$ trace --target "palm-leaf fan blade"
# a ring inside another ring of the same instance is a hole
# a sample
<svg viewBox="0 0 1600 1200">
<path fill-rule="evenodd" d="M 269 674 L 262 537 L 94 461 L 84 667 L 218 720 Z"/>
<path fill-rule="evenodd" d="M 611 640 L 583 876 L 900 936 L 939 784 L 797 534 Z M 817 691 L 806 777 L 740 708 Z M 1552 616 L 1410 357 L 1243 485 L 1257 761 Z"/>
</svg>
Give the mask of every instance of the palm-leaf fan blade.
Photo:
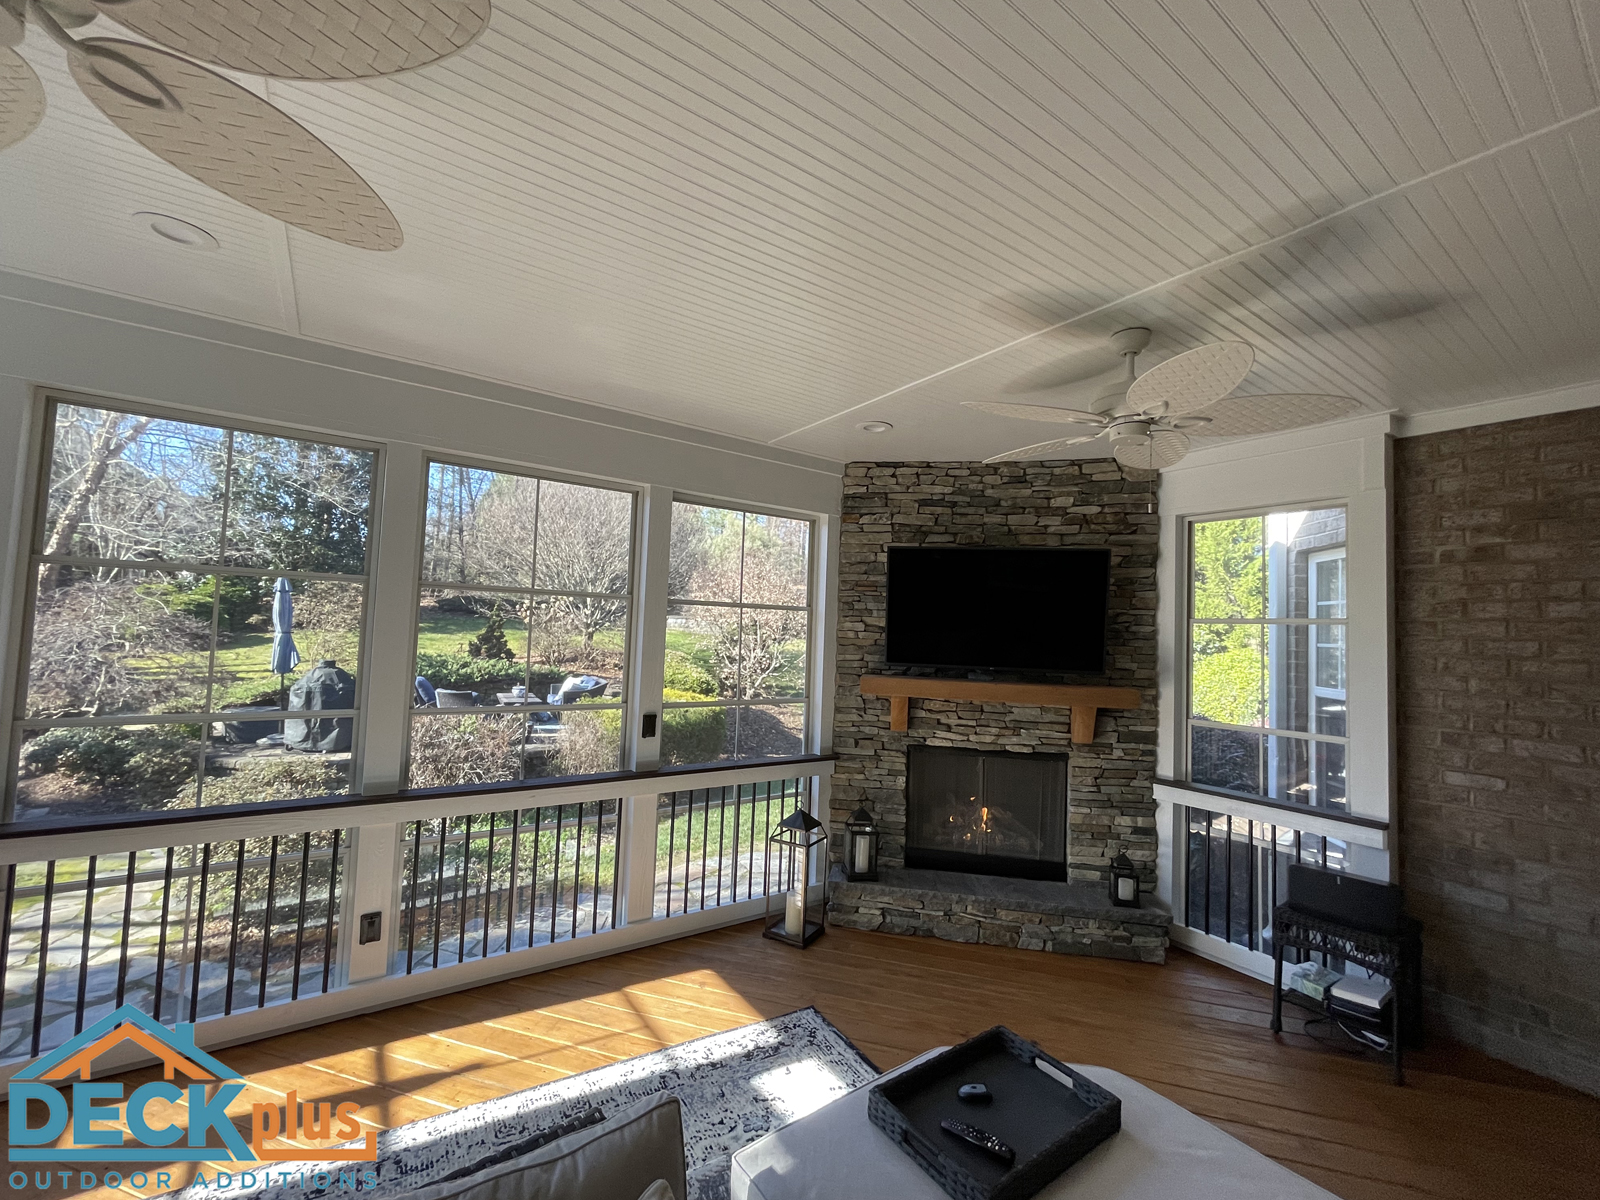
<svg viewBox="0 0 1600 1200">
<path fill-rule="evenodd" d="M 37 126 L 45 111 L 46 99 L 42 83 L 27 62 L 9 47 L 0 47 L 0 149 L 4 149 L 21 141 Z"/>
<path fill-rule="evenodd" d="M 469 45 L 485 29 L 492 11 L 488 0 L 302 0 L 97 0 L 101 10 L 115 21 L 153 41 L 201 61 L 237 71 L 283 79 L 323 81 L 379 77 L 431 64 Z"/>
<path fill-rule="evenodd" d="M 1192 420 L 1205 422 L 1185 429 L 1192 436 L 1217 437 L 1246 436 L 1270 433 L 1317 424 L 1349 415 L 1360 408 L 1360 403 L 1349 397 L 1309 394 L 1284 394 L 1227 398 L 1206 409 Z"/>
<path fill-rule="evenodd" d="M 86 39 L 71 57 L 72 74 L 89 99 L 123 131 L 180 171 L 258 211 L 312 233 L 361 249 L 392 250 L 403 244 L 401 228 L 386 204 L 358 173 L 312 133 L 264 99 L 212 71 L 154 47 L 113 39 Z M 150 80 L 157 80 L 169 99 L 162 102 Z"/>
<path fill-rule="evenodd" d="M 1086 435 L 1057 439 L 1031 445 L 984 459 L 984 464 L 992 464 L 1016 461 L 1030 461 L 1048 458 L 1057 451 L 1096 440 L 1101 434 L 1095 433 Z"/>
<path fill-rule="evenodd" d="M 996 415 L 1038 421 L 1103 426 L 1107 422 L 1102 415 L 1084 410 L 1062 409 L 1049 406 L 1006 402 L 966 401 L 963 406 L 974 410 Z"/>
<path fill-rule="evenodd" d="M 1206 344 L 1164 361 L 1138 377 L 1128 389 L 1127 402 L 1132 411 L 1154 415 L 1178 416 L 1192 413 L 1225 397 L 1241 383 L 1254 364 L 1254 350 L 1248 343 L 1229 341 Z"/>
</svg>

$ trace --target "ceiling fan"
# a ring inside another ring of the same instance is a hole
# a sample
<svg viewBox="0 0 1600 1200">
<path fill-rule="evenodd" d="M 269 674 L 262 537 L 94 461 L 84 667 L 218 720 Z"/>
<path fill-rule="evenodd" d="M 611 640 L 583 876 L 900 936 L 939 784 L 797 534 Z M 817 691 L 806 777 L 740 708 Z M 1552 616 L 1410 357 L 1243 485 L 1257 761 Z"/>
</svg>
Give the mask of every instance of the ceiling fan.
<svg viewBox="0 0 1600 1200">
<path fill-rule="evenodd" d="M 384 76 L 428 65 L 469 45 L 488 24 L 491 0 L 211 0 L 0 0 L 0 150 L 19 142 L 37 126 L 45 110 L 45 93 L 39 78 L 18 51 L 29 22 L 66 50 L 73 78 L 92 103 L 134 140 L 191 177 L 268 216 L 357 248 L 392 251 L 404 241 L 399 223 L 372 187 L 331 148 L 273 104 L 201 63 L 267 78 L 301 81 L 348 81 Z M 164 48 L 115 37 L 75 37 L 69 32 L 104 15 Z"/>
<path fill-rule="evenodd" d="M 1151 331 L 1141 326 L 1120 330 L 1109 338 L 1111 349 L 1126 361 L 1122 379 L 1100 390 L 1089 410 L 1000 402 L 964 402 L 966 407 L 1000 416 L 1080 426 L 1085 432 L 1026 446 L 983 460 L 987 463 L 1039 460 L 1063 449 L 1109 435 L 1114 457 L 1129 468 L 1162 469 L 1176 464 L 1189 453 L 1191 436 L 1226 437 L 1268 433 L 1316 424 L 1347 415 L 1361 407 L 1358 401 L 1344 396 L 1292 394 L 1228 397 L 1253 367 L 1256 352 L 1247 342 L 1229 341 L 1206 344 L 1168 359 L 1141 375 L 1136 373 L 1135 359 L 1150 343 Z M 1046 389 L 1068 381 L 1056 376 L 1035 386 Z"/>
</svg>

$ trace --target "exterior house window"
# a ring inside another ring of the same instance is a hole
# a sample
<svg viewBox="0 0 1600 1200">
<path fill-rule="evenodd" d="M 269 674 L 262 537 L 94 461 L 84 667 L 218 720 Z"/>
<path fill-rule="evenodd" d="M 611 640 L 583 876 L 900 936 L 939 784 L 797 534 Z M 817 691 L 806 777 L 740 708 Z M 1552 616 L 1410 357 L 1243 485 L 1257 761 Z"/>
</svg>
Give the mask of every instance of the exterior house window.
<svg viewBox="0 0 1600 1200">
<path fill-rule="evenodd" d="M 811 640 L 811 563 L 812 525 L 810 521 L 676 500 L 673 505 L 663 704 L 662 762 L 678 764 L 791 756 L 805 753 L 807 720 L 806 682 Z"/>
<path fill-rule="evenodd" d="M 366 595 L 376 453 L 367 449 L 55 399 L 47 407 L 46 473 L 31 547 L 30 581 L 13 740 L 13 819 L 223 805 L 347 792 L 366 627 Z M 316 715 L 287 720 L 284 710 L 319 709 Z"/>
<path fill-rule="evenodd" d="M 1345 509 L 1332 507 L 1190 522 L 1189 657 L 1187 739 L 1189 778 L 1192 783 L 1249 796 L 1346 811 L 1347 697 Z"/>
<path fill-rule="evenodd" d="M 630 663 L 628 639 L 633 591 L 635 497 L 629 491 L 434 461 L 430 465 L 418 614 L 408 782 L 413 789 L 598 774 L 620 768 Z"/>
</svg>

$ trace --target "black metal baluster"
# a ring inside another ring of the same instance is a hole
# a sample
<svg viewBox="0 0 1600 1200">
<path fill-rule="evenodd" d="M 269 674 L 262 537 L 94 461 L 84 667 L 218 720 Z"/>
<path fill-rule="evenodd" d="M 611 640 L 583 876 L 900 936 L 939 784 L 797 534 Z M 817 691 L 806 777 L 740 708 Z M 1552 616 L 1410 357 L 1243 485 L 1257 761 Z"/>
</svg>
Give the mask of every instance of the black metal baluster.
<svg viewBox="0 0 1600 1200">
<path fill-rule="evenodd" d="M 168 847 L 166 854 L 163 881 L 162 909 L 158 937 L 155 980 L 155 994 L 152 1017 L 159 1022 L 164 991 L 165 963 L 169 922 L 175 847 Z"/>
<path fill-rule="evenodd" d="M 620 853 L 622 801 L 618 800 L 617 809 L 613 816 L 612 831 L 614 852 L 611 891 L 611 905 L 608 917 L 608 927 L 617 928 L 616 916 L 617 901 L 620 872 L 616 869 Z"/>
<path fill-rule="evenodd" d="M 564 806 L 556 805 L 557 819 L 553 855 L 554 861 L 551 894 L 551 913 L 549 941 L 553 945 L 556 940 L 556 928 L 561 890 L 562 842 L 563 834 Z"/>
<path fill-rule="evenodd" d="M 764 785 L 765 816 L 764 861 L 764 895 L 770 893 L 771 844 L 769 840 L 772 830 L 771 807 L 771 785 L 769 781 Z"/>
<path fill-rule="evenodd" d="M 458 925 L 458 965 L 464 961 L 465 953 L 467 889 L 468 885 L 468 868 L 470 856 L 473 814 L 467 814 L 465 828 L 461 846 L 461 853 L 458 870 L 459 884 L 456 908 L 456 917 Z"/>
<path fill-rule="evenodd" d="M 224 1015 L 231 1014 L 234 986 L 243 891 L 243 876 L 246 846 L 242 838 L 237 845 L 233 901 L 228 952 L 228 962 L 225 992 Z"/>
<path fill-rule="evenodd" d="M 690 863 L 692 852 L 693 822 L 694 793 L 692 789 L 688 793 L 688 805 L 686 813 L 686 829 L 684 879 L 681 906 L 683 913 L 687 914 L 687 901 L 690 883 Z"/>
<path fill-rule="evenodd" d="M 507 909 L 505 950 L 509 953 L 514 947 L 514 934 L 518 907 L 519 891 L 519 868 L 520 834 L 523 810 L 515 808 L 512 812 L 512 828 L 509 873 L 510 893 L 508 897 Z"/>
<path fill-rule="evenodd" d="M 596 825 L 596 844 L 594 877 L 591 891 L 592 901 L 590 934 L 598 932 L 598 904 L 601 886 L 601 862 L 603 857 L 605 824 L 604 801 L 596 801 L 595 805 Z"/>
<path fill-rule="evenodd" d="M 302 835 L 302 847 L 293 967 L 293 978 L 291 988 L 291 1000 L 297 999 L 301 981 L 303 948 L 308 892 L 310 855 L 312 835 L 309 831 Z"/>
<path fill-rule="evenodd" d="M 16 864 L 8 864 L 3 902 L 4 910 L 0 915 L 0 1024 L 3 1024 L 5 992 L 5 983 L 8 970 L 11 934 L 12 929 L 16 874 Z"/>
<path fill-rule="evenodd" d="M 337 895 L 340 860 L 340 846 L 342 830 L 337 828 L 333 832 L 333 840 L 330 861 L 324 936 L 324 946 L 322 991 L 325 995 L 329 989 L 330 976 L 333 956 L 333 946 L 335 919 L 335 900 Z"/>
<path fill-rule="evenodd" d="M 1215 815 L 1204 810 L 1205 837 L 1204 910 L 1205 933 L 1211 934 L 1211 919 L 1212 835 L 1211 827 Z"/>
<path fill-rule="evenodd" d="M 202 860 L 200 872 L 200 881 L 194 942 L 194 963 L 192 978 L 189 1019 L 192 1024 L 197 1018 L 206 918 L 206 904 L 212 843 L 205 843 L 202 848 Z"/>
<path fill-rule="evenodd" d="M 738 900 L 739 869 L 741 856 L 740 849 L 741 816 L 742 810 L 742 787 L 734 787 L 734 818 L 731 851 L 730 856 L 733 874 L 730 902 L 735 904 Z"/>
<path fill-rule="evenodd" d="M 494 914 L 498 907 L 495 886 L 495 865 L 494 856 L 497 820 L 498 813 L 490 812 L 490 819 L 487 852 L 486 879 L 484 893 L 484 923 L 482 936 L 480 940 L 480 958 L 487 957 L 489 952 L 489 941 L 494 921 Z"/>
<path fill-rule="evenodd" d="M 131 929 L 131 910 L 133 898 L 137 852 L 129 852 L 124 892 L 124 914 L 121 935 L 115 1004 L 114 1008 L 121 1008 L 125 998 L 128 955 Z M 0 965 L 0 995 L 3 995 L 3 965 Z"/>
<path fill-rule="evenodd" d="M 75 1034 L 82 1031 L 86 995 L 89 956 L 91 943 L 94 896 L 97 868 L 97 856 L 90 855 L 88 861 L 88 872 L 86 881 L 78 982 L 74 1029 Z"/>
<path fill-rule="evenodd" d="M 723 868 L 725 848 L 727 805 L 727 787 L 720 789 L 719 816 L 719 854 L 717 862 L 718 870 L 718 880 L 716 894 L 716 903 L 718 907 L 722 904 L 723 878 Z"/>
<path fill-rule="evenodd" d="M 675 838 L 678 792 L 669 793 L 670 808 L 668 854 L 668 869 L 666 879 L 666 907 L 665 916 L 670 917 L 670 911 L 676 843 Z"/>
<path fill-rule="evenodd" d="M 440 820 L 440 828 L 436 854 L 436 872 L 432 900 L 432 967 L 436 969 L 439 965 L 442 912 L 442 896 L 447 832 L 450 818 L 443 816 Z"/>
<path fill-rule="evenodd" d="M 1247 857 L 1247 880 L 1249 903 L 1248 909 L 1250 925 L 1246 932 L 1246 946 L 1252 950 L 1258 950 L 1259 918 L 1259 908 L 1256 890 L 1256 865 L 1255 822 L 1251 819 L 1247 819 L 1248 852 Z"/>
<path fill-rule="evenodd" d="M 584 805 L 580 802 L 576 819 L 573 884 L 574 890 L 574 899 L 569 934 L 569 939 L 575 939 L 577 935 L 578 916 L 581 906 L 581 893 L 582 875 L 581 856 L 584 826 Z"/>
<path fill-rule="evenodd" d="M 49 934 L 54 896 L 55 860 L 50 860 L 47 865 L 39 944 L 39 964 L 34 1005 L 34 1016 L 31 1046 L 31 1056 L 35 1057 L 39 1054 L 42 1026 L 49 953 Z"/>
<path fill-rule="evenodd" d="M 406 975 L 413 973 L 418 901 L 418 881 L 421 840 L 423 822 L 419 820 L 413 823 L 413 840 L 411 868 L 409 874 L 409 901 L 407 905 L 405 930 L 406 934 Z"/>
<path fill-rule="evenodd" d="M 534 923 L 537 916 L 537 904 L 539 896 L 539 862 L 542 849 L 542 827 L 543 807 L 534 808 L 535 816 L 533 842 L 533 860 L 530 873 L 530 899 L 528 917 L 528 946 L 532 949 L 534 933 Z"/>
<path fill-rule="evenodd" d="M 1223 847 L 1224 851 L 1224 903 L 1223 922 L 1224 926 L 1223 939 L 1232 942 L 1232 923 L 1233 843 L 1232 830 L 1233 820 L 1231 815 L 1224 814 L 1221 819 L 1225 822 Z"/>
<path fill-rule="evenodd" d="M 262 939 L 263 943 L 258 994 L 258 1008 L 264 1008 L 266 1003 L 267 984 L 270 966 L 270 953 L 276 878 L 278 866 L 279 836 L 274 834 L 270 843 L 268 886 L 262 925 Z"/>
</svg>

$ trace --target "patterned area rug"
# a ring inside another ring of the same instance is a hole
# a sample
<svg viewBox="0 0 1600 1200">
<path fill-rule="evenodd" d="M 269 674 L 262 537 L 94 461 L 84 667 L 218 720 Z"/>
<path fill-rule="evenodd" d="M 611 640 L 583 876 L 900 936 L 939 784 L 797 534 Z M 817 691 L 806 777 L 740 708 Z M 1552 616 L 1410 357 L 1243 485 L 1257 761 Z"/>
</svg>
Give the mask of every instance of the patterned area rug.
<svg viewBox="0 0 1600 1200">
<path fill-rule="evenodd" d="M 396 1128 L 379 1136 L 379 1187 L 354 1193 L 370 1200 L 398 1197 L 501 1154 L 539 1130 L 577 1118 L 592 1107 L 608 1115 L 644 1098 L 663 1093 L 675 1094 L 682 1105 L 690 1200 L 724 1200 L 729 1191 L 731 1153 L 808 1113 L 880 1074 L 869 1060 L 815 1008 L 808 1008 L 674 1046 Z M 307 1200 L 339 1196 L 339 1163 L 273 1164 L 273 1171 L 303 1172 L 308 1185 L 319 1171 L 329 1174 L 329 1187 L 291 1185 L 229 1191 L 229 1196 L 249 1195 L 255 1200 Z M 191 1187 L 181 1194 L 190 1200 L 216 1194 Z"/>
</svg>

